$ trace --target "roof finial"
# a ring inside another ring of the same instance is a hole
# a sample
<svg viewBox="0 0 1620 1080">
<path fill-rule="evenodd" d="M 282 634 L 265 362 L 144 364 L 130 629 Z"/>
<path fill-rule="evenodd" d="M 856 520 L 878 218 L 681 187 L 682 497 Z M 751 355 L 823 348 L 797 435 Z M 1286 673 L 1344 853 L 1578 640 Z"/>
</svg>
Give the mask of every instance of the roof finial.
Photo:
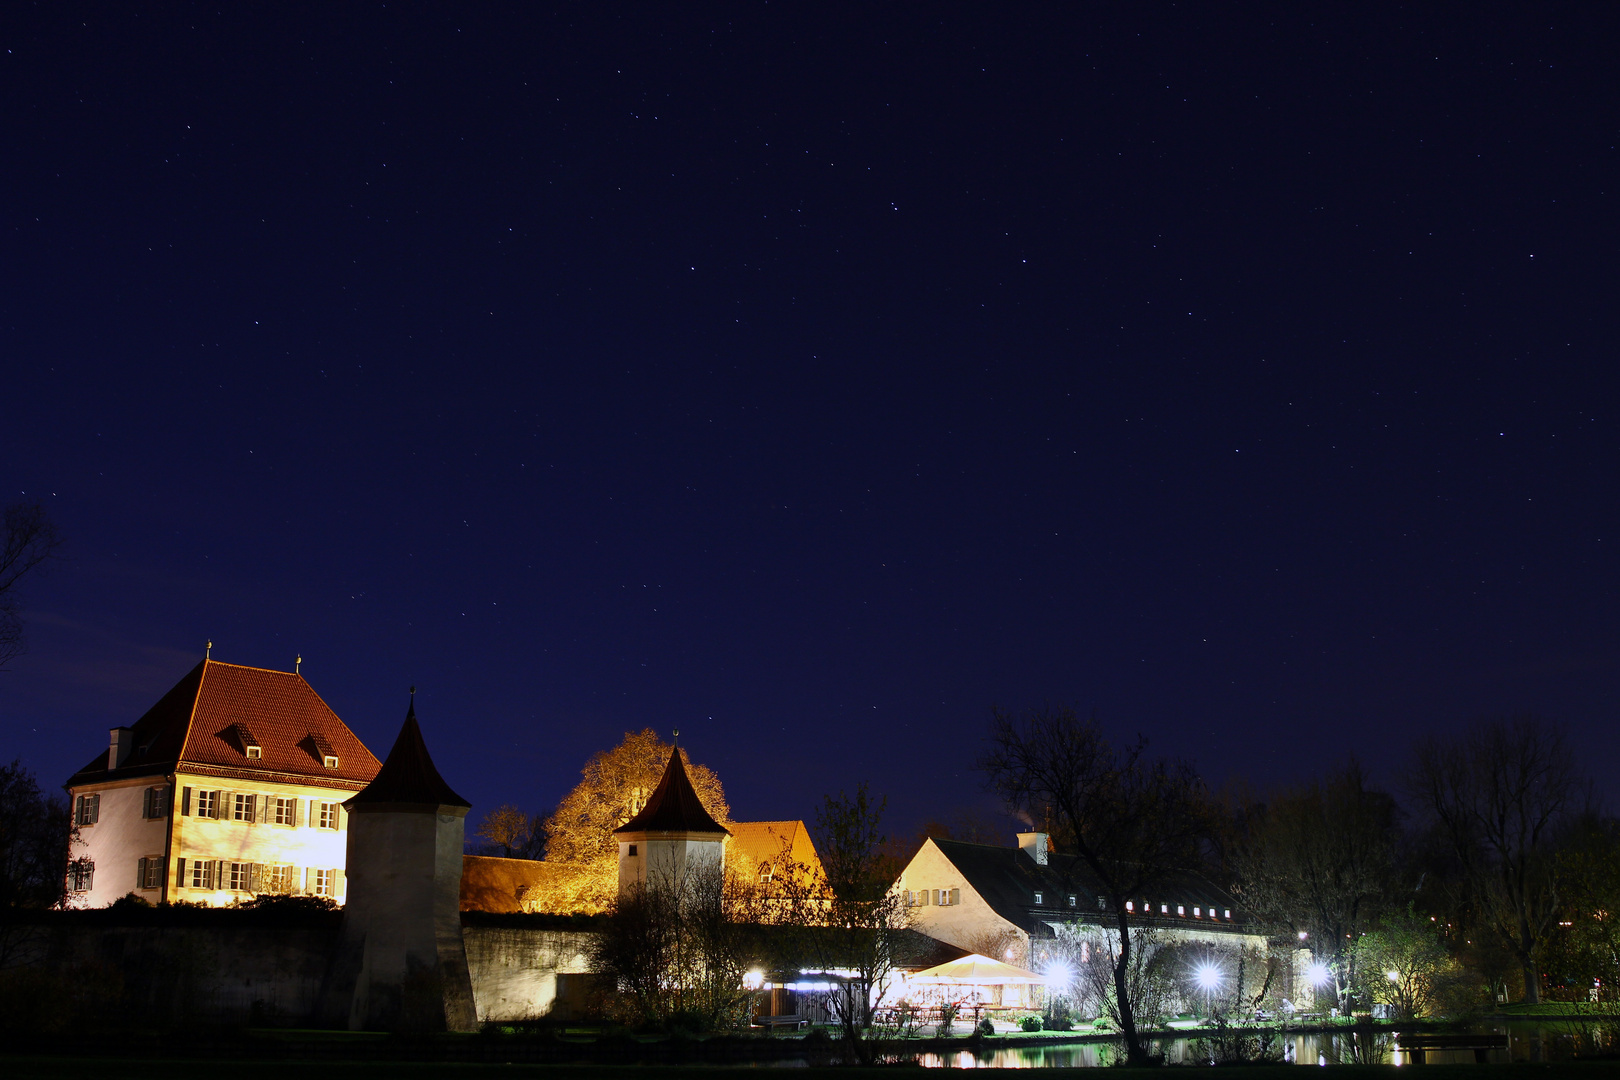
<svg viewBox="0 0 1620 1080">
<path fill-rule="evenodd" d="M 295 657 L 295 674 L 299 673 L 301 665 L 301 654 Z"/>
<path fill-rule="evenodd" d="M 211 658 L 212 639 L 207 641 L 205 648 L 205 659 Z"/>
<path fill-rule="evenodd" d="M 673 729 L 673 737 L 674 745 L 678 750 L 680 732 L 678 728 Z"/>
<path fill-rule="evenodd" d="M 412 685 L 409 689 L 410 699 L 407 712 L 407 720 L 411 720 L 415 718 L 414 703 L 414 699 L 416 692 L 416 686 Z"/>
</svg>

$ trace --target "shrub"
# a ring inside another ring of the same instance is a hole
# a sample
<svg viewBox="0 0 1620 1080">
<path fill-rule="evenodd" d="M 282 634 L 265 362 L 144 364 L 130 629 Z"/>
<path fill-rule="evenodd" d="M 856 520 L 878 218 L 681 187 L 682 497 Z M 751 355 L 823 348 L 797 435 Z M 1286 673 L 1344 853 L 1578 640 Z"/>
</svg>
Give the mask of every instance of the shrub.
<svg viewBox="0 0 1620 1080">
<path fill-rule="evenodd" d="M 1020 1028 L 1026 1032 L 1039 1032 L 1042 1028 L 1042 1020 L 1040 1016 L 1035 1015 L 1031 1015 L 1023 1018 L 1020 1022 Z"/>
<path fill-rule="evenodd" d="M 976 1032 L 981 1035 L 986 1036 L 995 1034 L 994 1027 L 990 1019 L 987 1017 L 980 1020 L 976 1026 Z"/>
</svg>

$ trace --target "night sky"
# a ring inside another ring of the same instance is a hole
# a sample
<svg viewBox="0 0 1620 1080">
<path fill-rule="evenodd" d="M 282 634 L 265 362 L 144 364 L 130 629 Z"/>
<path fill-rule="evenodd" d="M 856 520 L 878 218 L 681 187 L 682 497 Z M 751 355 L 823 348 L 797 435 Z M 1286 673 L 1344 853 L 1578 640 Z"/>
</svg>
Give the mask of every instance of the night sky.
<svg viewBox="0 0 1620 1080">
<path fill-rule="evenodd" d="M 0 758 L 22 757 L 54 788 L 191 668 L 212 638 L 216 660 L 302 672 L 377 754 L 393 742 L 411 685 L 440 771 L 483 813 L 502 801 L 549 812 L 592 753 L 650 725 L 718 771 L 739 820 L 810 817 L 821 796 L 867 779 L 889 797 L 897 829 L 990 802 L 974 769 L 990 710 L 1068 701 L 1197 764 L 1209 782 L 1295 783 L 1357 754 L 1382 784 L 1396 781 L 1415 736 L 1526 708 L 1566 723 L 1611 797 L 1620 685 L 1617 312 L 1620 8 L 1600 5 L 739 6 L 728 8 L 411 4 L 7 4 L 0 26 L 0 503 L 41 497 L 68 540 L 67 559 L 24 591 L 32 650 L 0 677 Z"/>
</svg>

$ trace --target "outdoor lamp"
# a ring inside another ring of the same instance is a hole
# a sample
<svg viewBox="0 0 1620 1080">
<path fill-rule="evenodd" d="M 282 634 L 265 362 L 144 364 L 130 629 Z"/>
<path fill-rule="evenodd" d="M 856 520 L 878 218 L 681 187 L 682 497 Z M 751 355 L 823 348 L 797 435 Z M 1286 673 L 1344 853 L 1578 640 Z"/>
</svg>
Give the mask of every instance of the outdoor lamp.
<svg viewBox="0 0 1620 1080">
<path fill-rule="evenodd" d="M 1196 970 L 1196 977 L 1199 987 L 1207 992 L 1217 989 L 1223 980 L 1219 968 L 1212 964 L 1202 964 Z"/>
</svg>

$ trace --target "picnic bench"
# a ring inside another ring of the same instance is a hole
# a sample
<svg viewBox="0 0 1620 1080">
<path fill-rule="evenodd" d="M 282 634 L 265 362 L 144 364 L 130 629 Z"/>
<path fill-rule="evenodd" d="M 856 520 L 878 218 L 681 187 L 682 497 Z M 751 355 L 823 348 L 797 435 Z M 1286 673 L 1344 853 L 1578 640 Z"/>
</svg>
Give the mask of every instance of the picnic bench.
<svg viewBox="0 0 1620 1080">
<path fill-rule="evenodd" d="M 1476 1063 L 1486 1063 L 1489 1050 L 1508 1048 L 1508 1039 L 1507 1035 L 1483 1034 L 1456 1034 L 1409 1033 L 1396 1035 L 1396 1046 L 1399 1051 L 1410 1054 L 1412 1065 L 1426 1064 L 1426 1053 L 1431 1051 L 1462 1050 L 1473 1050 Z"/>
<path fill-rule="evenodd" d="M 780 1015 L 757 1015 L 753 1017 L 751 1022 L 752 1026 L 765 1028 L 770 1031 L 774 1031 L 777 1027 L 789 1027 L 796 1030 L 809 1026 L 809 1019 L 799 1014 L 782 1014 Z"/>
</svg>

